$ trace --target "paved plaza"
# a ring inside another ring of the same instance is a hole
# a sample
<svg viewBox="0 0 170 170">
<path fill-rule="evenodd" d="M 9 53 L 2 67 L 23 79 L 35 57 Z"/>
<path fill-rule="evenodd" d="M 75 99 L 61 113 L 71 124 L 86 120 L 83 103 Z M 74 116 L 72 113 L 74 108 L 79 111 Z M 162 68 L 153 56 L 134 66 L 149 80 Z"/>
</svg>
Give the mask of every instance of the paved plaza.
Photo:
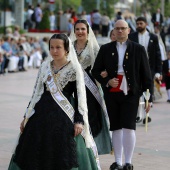
<svg viewBox="0 0 170 170">
<path fill-rule="evenodd" d="M 11 155 L 15 145 L 19 131 L 20 122 L 22 121 L 24 113 L 32 93 L 33 88 L 36 76 L 38 70 L 34 69 L 31 69 L 26 72 L 12 73 L 7 74 L 4 76 L 0 75 L 0 170 L 7 170 Z M 144 125 L 141 123 L 137 124 L 137 128 L 136 132 L 137 140 L 134 154 L 133 158 L 134 170 L 170 170 L 170 103 L 166 102 L 167 98 L 165 88 L 162 88 L 163 98 L 160 100 L 154 103 L 153 107 L 150 113 L 153 121 L 149 125 L 147 134 L 145 131 Z M 109 166 L 114 160 L 114 155 L 101 155 L 100 159 L 102 170 L 109 170 Z"/>
</svg>

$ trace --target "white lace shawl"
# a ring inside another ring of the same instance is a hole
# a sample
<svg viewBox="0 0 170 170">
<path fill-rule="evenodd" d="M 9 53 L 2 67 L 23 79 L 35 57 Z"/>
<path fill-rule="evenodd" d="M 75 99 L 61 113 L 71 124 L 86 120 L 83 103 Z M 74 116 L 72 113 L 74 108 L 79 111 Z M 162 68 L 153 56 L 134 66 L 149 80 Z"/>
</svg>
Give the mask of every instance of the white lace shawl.
<svg viewBox="0 0 170 170">
<path fill-rule="evenodd" d="M 44 62 L 39 70 L 35 85 L 34 84 L 34 88 L 32 96 L 28 107 L 25 114 L 26 118 L 28 119 L 35 113 L 34 108 L 36 104 L 40 99 L 42 95 L 44 92 L 44 83 L 46 83 L 47 77 L 48 75 L 46 70 L 47 67 L 51 67 L 50 64 L 49 60 L 48 62 Z M 58 74 L 57 81 L 55 81 L 56 84 L 60 89 L 62 91 L 64 87 L 68 84 L 69 81 L 75 81 L 76 79 L 76 73 L 72 65 L 72 63 L 70 63 L 62 69 Z"/>
<path fill-rule="evenodd" d="M 84 69 L 85 69 L 90 66 L 93 66 L 94 64 L 94 62 L 99 50 L 99 48 L 95 48 L 95 46 L 92 47 L 94 47 L 93 50 L 92 50 L 89 41 L 86 47 L 83 51 L 79 57 L 78 55 L 78 60 L 79 62 L 83 68 Z M 94 52 L 90 52 L 91 50 Z M 93 56 L 95 57 L 92 57 Z"/>
<path fill-rule="evenodd" d="M 96 38 L 89 24 L 88 23 L 89 27 L 89 33 L 87 38 L 88 42 L 87 47 L 88 51 L 87 49 L 88 55 L 92 58 L 90 59 L 91 65 L 93 67 L 97 54 L 100 48 Z M 73 43 L 76 39 L 77 39 L 74 32 L 74 27 L 73 27 L 70 34 L 70 38 Z M 84 56 L 83 53 L 82 55 Z"/>
</svg>

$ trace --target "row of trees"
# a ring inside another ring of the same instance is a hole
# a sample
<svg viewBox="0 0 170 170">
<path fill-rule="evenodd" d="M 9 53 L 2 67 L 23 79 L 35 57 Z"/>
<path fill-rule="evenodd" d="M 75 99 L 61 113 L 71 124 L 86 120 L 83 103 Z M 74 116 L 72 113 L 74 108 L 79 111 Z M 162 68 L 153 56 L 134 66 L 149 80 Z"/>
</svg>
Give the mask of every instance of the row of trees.
<svg viewBox="0 0 170 170">
<path fill-rule="evenodd" d="M 71 7 L 77 11 L 80 7 L 88 13 L 92 12 L 94 9 L 99 8 L 101 13 L 102 13 L 106 12 L 110 17 L 113 16 L 114 12 L 114 4 L 118 2 L 120 0 L 55 0 L 55 11 L 56 13 L 59 9 L 66 10 L 70 7 Z M 145 10 L 149 10 L 152 13 L 156 11 L 156 9 L 161 7 L 161 0 L 138 0 L 141 4 L 141 6 L 137 8 L 137 14 L 139 14 Z M 12 9 L 14 4 L 9 3 L 12 2 L 14 3 L 14 1 L 6 0 L 0 0 L 0 10 L 4 10 L 4 8 L 13 10 Z M 164 0 L 165 2 L 165 7 L 164 12 L 165 10 L 165 16 L 170 16 L 170 0 Z M 35 7 L 38 1 L 39 0 L 34 0 L 32 2 Z M 25 7 L 29 6 L 28 1 L 25 0 Z M 41 0 L 43 1 L 41 2 L 48 3 L 48 0 Z"/>
<path fill-rule="evenodd" d="M 99 7 L 100 11 L 101 14 L 106 13 L 108 16 L 113 17 L 114 11 L 114 4 L 118 2 L 118 0 L 82 0 L 82 5 L 85 11 L 87 11 L 89 13 L 93 11 L 93 10 L 97 8 L 97 6 Z M 96 4 L 99 3 L 98 5 Z"/>
<path fill-rule="evenodd" d="M 92 12 L 95 9 L 99 8 L 101 13 L 107 13 L 107 15 L 112 16 L 114 13 L 114 4 L 119 1 L 117 0 L 68 0 L 70 1 L 66 0 L 56 0 L 55 4 L 56 6 L 56 11 L 58 11 L 62 6 L 62 10 L 64 11 L 68 9 L 68 7 L 71 7 L 77 11 L 81 6 L 81 10 L 83 10 L 87 12 L 88 13 Z M 49 1 L 47 0 L 46 0 L 44 1 Z"/>
<path fill-rule="evenodd" d="M 72 6 L 74 9 L 78 9 L 79 6 L 82 6 L 84 10 L 88 13 L 92 12 L 93 10 L 94 9 L 99 8 L 101 13 L 107 12 L 106 13 L 110 16 L 112 16 L 114 13 L 114 4 L 115 4 L 120 0 L 69 0 L 71 1 L 66 0 L 62 0 L 63 5 L 64 4 L 62 7 L 63 10 L 66 10 L 68 6 Z M 144 10 L 148 10 L 152 13 L 156 11 L 157 9 L 161 7 L 161 0 L 138 0 L 141 4 L 142 5 L 138 7 L 138 14 L 142 14 L 140 13 L 144 11 Z M 170 16 L 170 0 L 165 0 L 165 16 Z M 59 9 L 61 0 L 56 0 L 56 5 L 57 9 Z M 98 5 L 96 4 L 99 3 Z"/>
<path fill-rule="evenodd" d="M 147 9 L 148 10 L 152 13 L 156 12 L 157 8 L 161 8 L 161 0 L 138 0 L 140 1 L 142 5 L 141 5 L 140 9 L 139 13 L 140 12 Z M 170 16 L 170 0 L 164 0 L 165 5 L 164 6 L 164 10 L 165 14 L 163 14 L 167 17 Z"/>
<path fill-rule="evenodd" d="M 80 7 L 88 13 L 92 12 L 95 9 L 99 8 L 101 14 L 106 13 L 111 19 L 114 15 L 114 4 L 115 4 L 120 0 L 55 0 L 55 13 L 57 13 L 57 11 L 61 9 L 64 11 L 71 7 L 77 11 Z M 146 10 L 150 12 L 151 14 L 157 11 L 157 8 L 161 8 L 161 0 L 138 0 L 141 4 L 141 6 L 137 7 L 137 15 L 139 15 Z M 165 2 L 165 6 L 164 4 L 165 9 L 164 10 L 164 14 L 167 18 L 168 17 L 170 16 L 170 0 L 164 0 Z M 49 1 L 47 0 L 42 0 L 42 1 L 47 3 Z M 34 0 L 34 5 L 36 5 L 36 1 Z M 132 8 L 134 7 L 132 3 Z M 0 0 L 1 3 L 2 0 Z M 132 10 L 133 12 L 133 9 Z"/>
<path fill-rule="evenodd" d="M 88 13 L 92 12 L 98 6 L 99 9 L 101 14 L 105 12 L 106 13 L 111 17 L 115 16 L 114 15 L 114 4 L 119 1 L 117 0 L 68 0 L 56 0 L 55 4 L 56 8 L 56 13 L 61 7 L 63 11 L 66 10 L 71 7 L 77 11 L 76 9 L 77 9 L 81 6 L 83 7 L 83 11 L 84 10 Z M 139 0 L 141 4 L 142 5 L 138 8 L 137 15 L 139 15 L 145 10 L 151 11 L 149 12 L 152 13 L 156 12 L 157 8 L 160 8 L 161 6 L 161 0 Z M 41 22 L 40 27 L 40 29 L 49 28 L 49 23 L 48 16 L 49 14 L 47 10 L 43 18 L 43 22 Z M 170 0 L 165 0 L 165 16 L 170 16 Z M 45 0 L 46 2 L 49 0 Z M 99 4 L 96 3 L 98 2 Z"/>
</svg>

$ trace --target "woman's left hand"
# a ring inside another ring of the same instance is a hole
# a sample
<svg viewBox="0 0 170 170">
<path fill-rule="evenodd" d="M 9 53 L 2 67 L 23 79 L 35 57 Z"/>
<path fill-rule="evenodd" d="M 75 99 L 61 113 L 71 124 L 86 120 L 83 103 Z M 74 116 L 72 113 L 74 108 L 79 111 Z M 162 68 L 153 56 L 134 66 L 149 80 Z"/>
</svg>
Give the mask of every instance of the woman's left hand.
<svg viewBox="0 0 170 170">
<path fill-rule="evenodd" d="M 83 125 L 81 124 L 76 123 L 74 126 L 74 132 L 75 130 L 74 136 L 75 136 L 79 135 L 82 131 L 83 129 Z"/>
</svg>

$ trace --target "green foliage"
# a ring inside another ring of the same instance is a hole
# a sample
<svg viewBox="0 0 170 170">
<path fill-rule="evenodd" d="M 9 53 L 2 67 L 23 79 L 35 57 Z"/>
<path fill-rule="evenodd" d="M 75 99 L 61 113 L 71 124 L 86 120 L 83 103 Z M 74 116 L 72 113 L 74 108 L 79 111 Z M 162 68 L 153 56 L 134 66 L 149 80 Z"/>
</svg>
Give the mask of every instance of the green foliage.
<svg viewBox="0 0 170 170">
<path fill-rule="evenodd" d="M 160 0 L 148 0 L 150 1 L 146 0 L 139 0 L 141 3 L 141 11 L 139 12 L 143 13 L 142 12 L 147 10 L 150 11 L 151 14 L 154 13 L 160 4 L 160 2 L 159 4 Z"/>
<path fill-rule="evenodd" d="M 141 11 L 139 12 L 143 12 L 145 10 L 149 10 L 152 15 L 154 13 L 158 10 L 156 9 L 159 8 L 161 9 L 161 0 L 138 0 L 142 3 L 141 7 Z M 164 7 L 165 5 L 165 11 L 164 9 L 165 13 L 165 16 L 169 16 L 170 14 L 170 9 L 169 11 L 170 7 L 170 2 L 169 0 L 165 0 L 165 4 Z"/>
<path fill-rule="evenodd" d="M 0 27 L 0 34 L 4 34 L 4 27 Z"/>
<path fill-rule="evenodd" d="M 107 0 L 103 1 L 105 0 L 100 0 L 100 7 L 99 11 L 101 14 L 106 13 L 106 15 L 110 16 L 108 17 L 113 17 L 114 13 L 114 4 L 118 2 L 118 0 Z M 82 5 L 85 11 L 88 13 L 92 12 L 93 10 L 97 8 L 97 4 L 96 2 L 98 1 L 94 0 L 82 0 Z"/>
<path fill-rule="evenodd" d="M 12 32 L 14 32 L 14 30 L 15 26 L 13 25 L 9 26 L 7 26 L 5 30 L 8 28 L 12 28 Z M 0 34 L 4 34 L 4 27 L 0 27 Z M 27 32 L 23 29 L 20 29 L 19 33 L 22 34 L 26 33 Z"/>
<path fill-rule="evenodd" d="M 57 12 L 62 9 L 60 9 L 61 6 L 63 11 L 64 11 L 68 9 L 68 8 L 72 8 L 77 12 L 78 7 L 81 5 L 81 0 L 56 0 L 56 4 L 55 2 L 56 8 L 56 12 Z"/>
<path fill-rule="evenodd" d="M 40 30 L 50 29 L 50 25 L 49 16 L 49 12 L 46 10 L 43 15 L 42 20 L 40 23 L 39 27 L 39 31 Z"/>
<path fill-rule="evenodd" d="M 169 0 L 165 0 L 165 16 L 168 17 L 170 16 L 170 1 Z"/>
<path fill-rule="evenodd" d="M 106 15 L 108 15 L 111 19 L 114 15 L 114 4 L 115 3 L 119 0 L 114 0 L 114 3 L 113 4 L 113 0 L 104 0 L 106 1 L 102 1 L 100 5 L 100 12 L 101 14 L 106 13 Z"/>
<path fill-rule="evenodd" d="M 91 13 L 95 8 L 96 10 L 96 0 L 82 0 L 82 4 L 83 8 L 87 13 Z"/>
<path fill-rule="evenodd" d="M 4 8 L 11 10 L 12 7 L 11 6 L 9 2 L 9 0 L 0 0 L 0 10 L 4 10 Z"/>
</svg>

